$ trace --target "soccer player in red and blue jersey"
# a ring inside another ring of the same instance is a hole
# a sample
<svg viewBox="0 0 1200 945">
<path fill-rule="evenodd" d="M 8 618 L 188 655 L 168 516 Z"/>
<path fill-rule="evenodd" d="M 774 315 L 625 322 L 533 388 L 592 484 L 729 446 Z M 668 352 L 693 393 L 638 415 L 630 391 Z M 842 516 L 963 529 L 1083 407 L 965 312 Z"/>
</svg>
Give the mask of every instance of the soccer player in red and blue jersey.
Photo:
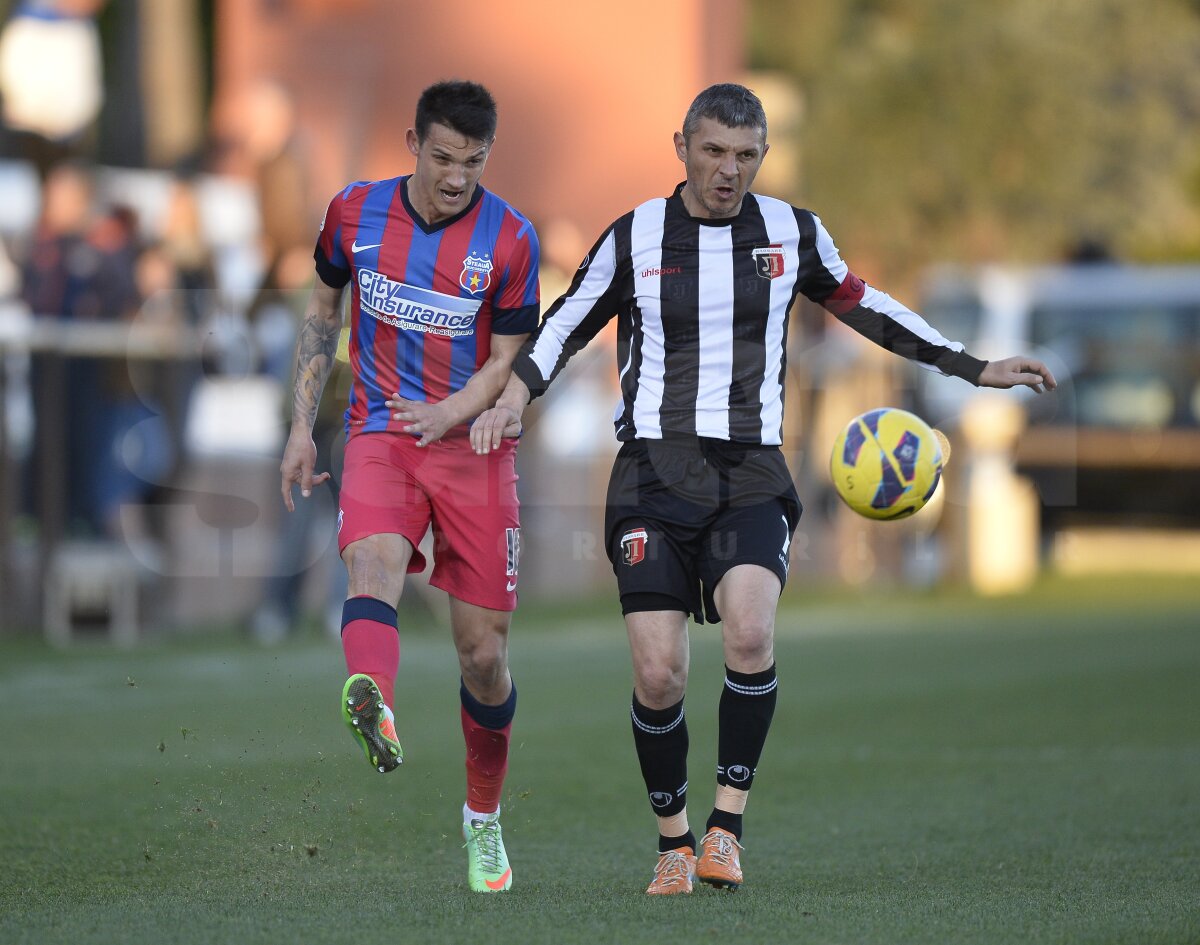
<svg viewBox="0 0 1200 945">
<path fill-rule="evenodd" d="M 507 662 L 507 635 L 516 600 L 520 538 L 513 439 L 502 450 L 476 454 L 469 443 L 469 422 L 492 405 L 508 379 L 513 358 L 538 322 L 538 242 L 532 225 L 510 205 L 478 184 L 495 138 L 497 111 L 489 91 L 476 83 L 450 80 L 425 89 L 405 141 L 417 160 L 411 176 L 348 185 L 328 206 L 314 254 L 317 275 L 298 341 L 292 427 L 281 466 L 283 502 L 292 511 L 294 485 L 306 496 L 330 474 L 316 471 L 312 426 L 341 332 L 343 290 L 350 285 L 349 355 L 353 378 L 346 418 L 347 441 L 338 522 L 339 547 L 350 578 L 342 622 L 342 639 L 349 677 L 343 691 L 343 714 L 374 768 L 386 773 L 402 763 L 393 710 L 400 653 L 396 611 L 407 572 L 423 572 L 427 561 L 417 547 L 431 528 L 434 540 L 432 584 L 449 592 L 452 632 L 461 667 L 461 717 L 466 746 L 467 796 L 463 810 L 471 889 L 482 892 L 507 890 L 512 878 L 500 832 L 499 805 L 516 697 Z"/>
</svg>

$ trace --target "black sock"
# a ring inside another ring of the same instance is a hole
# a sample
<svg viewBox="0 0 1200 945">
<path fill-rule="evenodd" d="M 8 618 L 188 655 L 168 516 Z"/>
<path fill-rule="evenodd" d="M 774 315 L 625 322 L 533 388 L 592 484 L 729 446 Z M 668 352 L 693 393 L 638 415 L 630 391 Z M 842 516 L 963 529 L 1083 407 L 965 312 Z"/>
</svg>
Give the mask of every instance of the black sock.
<svg viewBox="0 0 1200 945">
<path fill-rule="evenodd" d="M 689 829 L 685 834 L 679 837 L 667 837 L 660 834 L 658 844 L 658 851 L 661 853 L 677 849 L 684 846 L 689 847 L 695 852 L 697 845 L 694 833 Z"/>
<path fill-rule="evenodd" d="M 724 830 L 732 834 L 740 841 L 742 833 L 742 827 L 743 815 L 729 812 L 714 808 L 706 823 L 706 832 L 716 827 Z"/>
<path fill-rule="evenodd" d="M 686 807 L 688 735 L 682 700 L 666 709 L 651 709 L 641 705 L 634 694 L 631 709 L 632 729 L 639 762 L 653 812 L 658 816 L 670 816 L 681 812 Z"/>
<path fill-rule="evenodd" d="M 777 682 L 775 664 L 765 671 L 748 674 L 735 672 L 726 667 L 726 677 L 719 704 L 719 728 L 717 781 L 719 785 L 749 790 L 771 723 L 777 699 Z"/>
</svg>

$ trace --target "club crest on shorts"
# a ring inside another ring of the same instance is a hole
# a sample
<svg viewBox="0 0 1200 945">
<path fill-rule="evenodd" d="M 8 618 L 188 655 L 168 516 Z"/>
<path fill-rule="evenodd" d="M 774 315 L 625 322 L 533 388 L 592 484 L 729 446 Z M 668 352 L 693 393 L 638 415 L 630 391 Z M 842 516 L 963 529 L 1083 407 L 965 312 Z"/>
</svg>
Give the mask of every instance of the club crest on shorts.
<svg viewBox="0 0 1200 945">
<path fill-rule="evenodd" d="M 638 564 L 645 558 L 648 533 L 643 527 L 627 531 L 621 539 L 622 559 L 625 564 L 630 566 Z"/>
<path fill-rule="evenodd" d="M 771 244 L 765 247 L 757 247 L 752 250 L 752 256 L 755 260 L 757 274 L 761 277 L 768 279 L 774 279 L 784 274 L 784 252 L 782 244 Z"/>
<path fill-rule="evenodd" d="M 474 295 L 487 289 L 490 285 L 490 274 L 494 265 L 487 254 L 470 253 L 464 260 L 459 282 L 461 287 Z"/>
</svg>

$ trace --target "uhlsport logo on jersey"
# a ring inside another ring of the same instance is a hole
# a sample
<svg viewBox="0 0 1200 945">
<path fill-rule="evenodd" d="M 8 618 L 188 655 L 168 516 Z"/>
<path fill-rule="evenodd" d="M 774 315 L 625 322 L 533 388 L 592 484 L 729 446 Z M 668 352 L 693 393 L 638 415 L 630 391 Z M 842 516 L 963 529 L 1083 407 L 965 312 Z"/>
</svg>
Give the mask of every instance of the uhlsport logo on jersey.
<svg viewBox="0 0 1200 945">
<path fill-rule="evenodd" d="M 638 564 L 645 558 L 648 534 L 644 527 L 627 531 L 621 539 L 622 559 L 625 564 L 632 566 Z"/>
<path fill-rule="evenodd" d="M 765 247 L 757 247 L 752 250 L 752 256 L 755 260 L 757 273 L 761 278 L 774 279 L 784 274 L 784 252 L 782 244 L 771 244 Z"/>
<path fill-rule="evenodd" d="M 671 267 L 648 267 L 642 270 L 640 274 L 642 278 L 660 277 L 668 275 L 677 275 L 683 272 L 682 266 L 675 266 Z"/>
<path fill-rule="evenodd" d="M 463 260 L 463 268 L 460 274 L 459 282 L 462 287 L 473 295 L 488 289 L 491 283 L 490 274 L 494 266 L 487 253 L 482 255 L 471 253 Z"/>
<path fill-rule="evenodd" d="M 477 313 L 483 300 L 460 298 L 395 281 L 372 269 L 358 269 L 357 279 L 361 307 L 369 314 L 381 321 L 404 330 L 453 337 L 472 335 Z"/>
</svg>

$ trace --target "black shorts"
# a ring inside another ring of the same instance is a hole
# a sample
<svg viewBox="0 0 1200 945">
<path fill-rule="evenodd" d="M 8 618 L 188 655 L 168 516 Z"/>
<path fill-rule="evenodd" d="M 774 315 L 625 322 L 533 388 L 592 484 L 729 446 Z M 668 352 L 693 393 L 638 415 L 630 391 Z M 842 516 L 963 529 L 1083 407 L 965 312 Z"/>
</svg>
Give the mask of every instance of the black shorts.
<svg viewBox="0 0 1200 945">
<path fill-rule="evenodd" d="M 724 573 L 740 564 L 757 564 L 774 572 L 783 586 L 787 576 L 789 544 L 803 511 L 784 458 L 778 447 L 745 445 L 704 438 L 690 438 L 682 441 L 634 440 L 621 445 L 610 477 L 605 518 L 606 548 L 618 582 L 624 612 L 673 609 L 672 602 L 700 623 L 721 621 L 712 593 Z"/>
</svg>

